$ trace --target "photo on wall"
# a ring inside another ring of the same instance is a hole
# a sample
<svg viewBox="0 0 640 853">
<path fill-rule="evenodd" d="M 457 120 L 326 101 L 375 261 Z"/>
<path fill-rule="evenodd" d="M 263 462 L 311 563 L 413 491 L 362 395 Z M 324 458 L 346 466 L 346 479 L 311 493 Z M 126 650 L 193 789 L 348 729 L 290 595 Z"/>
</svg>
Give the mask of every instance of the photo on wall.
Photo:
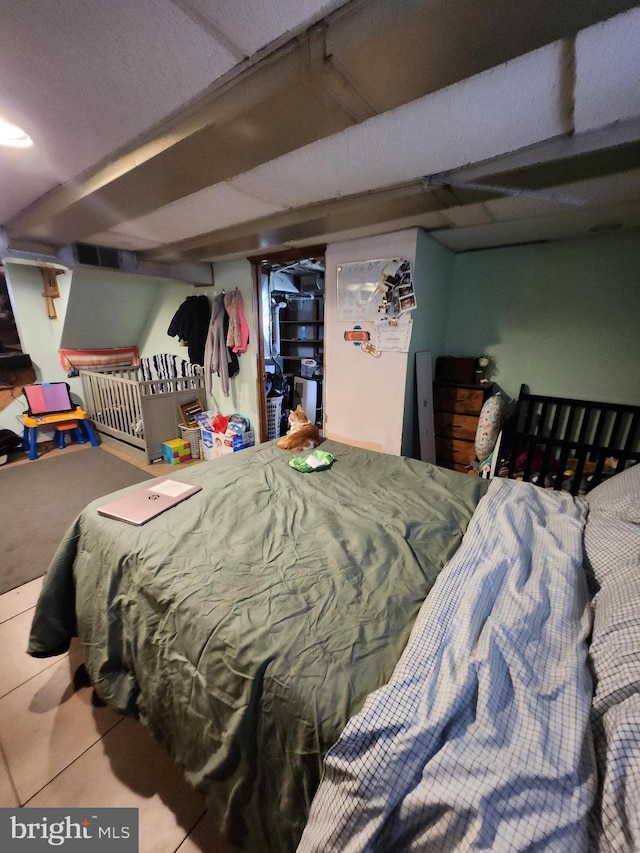
<svg viewBox="0 0 640 853">
<path fill-rule="evenodd" d="M 417 304 L 410 260 L 402 259 L 382 259 L 342 264 L 337 267 L 337 309 L 339 321 L 356 322 L 384 320 L 393 320 L 416 308 Z"/>
</svg>

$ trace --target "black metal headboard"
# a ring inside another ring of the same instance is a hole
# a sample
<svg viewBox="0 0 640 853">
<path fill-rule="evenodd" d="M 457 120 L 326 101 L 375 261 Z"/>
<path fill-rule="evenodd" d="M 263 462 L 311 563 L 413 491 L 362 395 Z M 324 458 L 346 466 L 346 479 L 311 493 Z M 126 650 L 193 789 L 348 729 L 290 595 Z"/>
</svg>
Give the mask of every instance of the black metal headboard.
<svg viewBox="0 0 640 853">
<path fill-rule="evenodd" d="M 586 493 L 605 478 L 640 460 L 640 406 L 634 406 L 528 394 L 527 386 L 522 385 L 514 413 L 505 421 L 499 452 L 499 475 L 528 481 L 550 488 L 568 490 L 574 495 Z"/>
</svg>

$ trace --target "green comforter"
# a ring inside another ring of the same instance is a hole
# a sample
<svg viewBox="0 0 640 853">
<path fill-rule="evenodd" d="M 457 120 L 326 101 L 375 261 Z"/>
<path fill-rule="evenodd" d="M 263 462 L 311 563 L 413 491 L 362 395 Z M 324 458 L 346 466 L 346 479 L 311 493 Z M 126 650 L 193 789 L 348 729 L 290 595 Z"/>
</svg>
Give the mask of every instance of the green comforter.
<svg viewBox="0 0 640 853">
<path fill-rule="evenodd" d="M 96 509 L 107 497 L 91 503 L 71 526 L 48 571 L 33 622 L 28 651 L 37 656 L 61 653 L 77 631 L 96 692 L 109 704 L 139 717 L 206 797 L 230 837 L 250 850 L 294 851 L 300 837 L 328 748 L 336 741 L 349 717 L 360 709 L 367 695 L 387 681 L 403 650 L 418 610 L 443 565 L 456 549 L 487 482 L 416 461 L 325 441 L 321 447 L 337 457 L 331 468 L 307 474 L 295 470 L 287 464 L 292 455 L 269 443 L 173 474 L 176 479 L 202 484 L 201 492 L 140 528 L 97 515 Z"/>
</svg>

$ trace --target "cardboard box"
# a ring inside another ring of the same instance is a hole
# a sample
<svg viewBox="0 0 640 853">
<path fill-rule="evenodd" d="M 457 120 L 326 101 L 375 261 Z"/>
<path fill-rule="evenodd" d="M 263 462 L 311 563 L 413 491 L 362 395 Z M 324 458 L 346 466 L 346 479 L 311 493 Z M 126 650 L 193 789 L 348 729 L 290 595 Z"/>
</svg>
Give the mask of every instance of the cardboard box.
<svg viewBox="0 0 640 853">
<path fill-rule="evenodd" d="M 228 435 L 220 433 L 216 433 L 201 426 L 203 455 L 204 459 L 208 460 L 244 449 L 255 444 L 255 436 L 252 430 L 243 432 L 241 435 Z"/>
<path fill-rule="evenodd" d="M 235 424 L 229 423 L 226 433 L 214 431 L 214 424 L 216 419 L 220 420 L 216 411 L 208 411 L 195 415 L 200 427 L 201 433 L 203 459 L 210 460 L 229 453 L 233 453 L 255 444 L 255 435 L 253 430 L 247 429 L 242 430 L 244 426 L 249 427 L 249 421 L 243 416 L 236 414 L 229 416 L 232 422 L 235 418 Z"/>
<path fill-rule="evenodd" d="M 162 443 L 162 455 L 163 461 L 173 464 L 178 464 L 187 461 L 191 459 L 191 450 L 190 443 L 182 439 L 174 439 Z"/>
</svg>

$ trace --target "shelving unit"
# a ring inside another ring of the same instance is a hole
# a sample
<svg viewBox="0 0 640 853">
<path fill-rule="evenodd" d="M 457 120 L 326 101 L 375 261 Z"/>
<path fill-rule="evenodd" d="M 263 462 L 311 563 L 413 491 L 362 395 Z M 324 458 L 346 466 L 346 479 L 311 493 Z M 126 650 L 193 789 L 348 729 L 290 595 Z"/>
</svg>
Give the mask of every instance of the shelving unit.
<svg viewBox="0 0 640 853">
<path fill-rule="evenodd" d="M 294 378 L 302 376 L 302 359 L 312 359 L 319 365 L 313 378 L 317 383 L 316 412 L 306 412 L 308 417 L 320 426 L 322 422 L 322 369 L 324 353 L 324 299 L 322 294 L 299 298 L 289 298 L 287 307 L 281 311 L 279 320 L 280 332 L 280 351 L 285 374 L 289 379 L 291 390 L 291 396 L 287 403 L 290 408 L 294 408 Z"/>
<path fill-rule="evenodd" d="M 301 322 L 293 320 L 286 320 L 280 319 L 281 328 L 280 339 L 282 359 L 292 361 L 299 361 L 303 358 L 314 358 L 321 366 L 324 342 L 322 335 L 323 331 L 323 321 L 319 320 Z"/>
</svg>

